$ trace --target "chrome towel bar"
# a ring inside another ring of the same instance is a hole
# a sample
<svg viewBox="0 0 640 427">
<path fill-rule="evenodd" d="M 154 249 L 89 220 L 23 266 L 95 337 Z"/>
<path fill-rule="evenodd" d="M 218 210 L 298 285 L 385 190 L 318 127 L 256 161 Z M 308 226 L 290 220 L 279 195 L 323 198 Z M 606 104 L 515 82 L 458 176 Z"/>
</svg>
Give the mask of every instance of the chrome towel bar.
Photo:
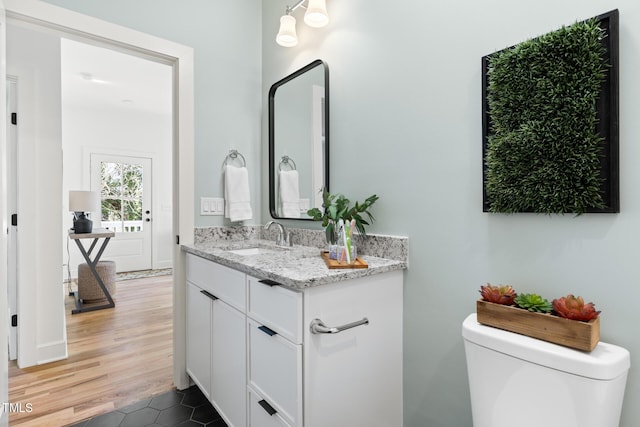
<svg viewBox="0 0 640 427">
<path fill-rule="evenodd" d="M 343 331 L 349 329 L 359 326 L 370 324 L 367 318 L 340 326 L 334 327 L 330 327 L 326 326 L 322 320 L 315 318 L 310 324 L 310 330 L 312 334 L 335 334 Z"/>
</svg>

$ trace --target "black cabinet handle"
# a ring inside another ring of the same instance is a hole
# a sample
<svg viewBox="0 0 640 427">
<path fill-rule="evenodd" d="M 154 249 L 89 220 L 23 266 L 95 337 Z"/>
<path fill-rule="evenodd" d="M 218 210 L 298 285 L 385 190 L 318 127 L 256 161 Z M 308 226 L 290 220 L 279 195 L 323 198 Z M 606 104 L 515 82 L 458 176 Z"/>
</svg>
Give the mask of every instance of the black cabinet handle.
<svg viewBox="0 0 640 427">
<path fill-rule="evenodd" d="M 269 328 L 263 325 L 261 326 L 259 326 L 258 329 L 270 336 L 278 335 L 276 334 L 278 333 Z"/>
<path fill-rule="evenodd" d="M 217 300 L 219 298 L 204 290 L 199 291 L 206 296 L 213 300 Z"/>
<path fill-rule="evenodd" d="M 264 400 L 261 400 L 257 403 L 271 416 L 272 416 L 278 412 L 268 403 L 263 399 Z"/>
<path fill-rule="evenodd" d="M 281 284 L 275 281 L 267 279 L 262 279 L 264 280 L 259 280 L 259 284 L 260 283 L 267 285 L 271 287 L 276 286 L 281 286 Z"/>
</svg>

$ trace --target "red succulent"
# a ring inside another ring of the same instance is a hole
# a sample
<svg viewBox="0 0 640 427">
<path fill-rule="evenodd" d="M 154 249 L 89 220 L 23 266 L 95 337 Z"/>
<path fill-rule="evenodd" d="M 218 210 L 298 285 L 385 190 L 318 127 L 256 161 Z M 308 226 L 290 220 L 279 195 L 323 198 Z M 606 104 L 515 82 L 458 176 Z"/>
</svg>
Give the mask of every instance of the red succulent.
<svg viewBox="0 0 640 427">
<path fill-rule="evenodd" d="M 513 305 L 514 300 L 517 295 L 511 285 L 500 285 L 494 286 L 488 283 L 486 285 L 482 286 L 479 292 L 484 300 L 490 302 L 505 305 Z"/>
<path fill-rule="evenodd" d="M 558 316 L 573 320 L 584 321 L 588 321 L 597 318 L 600 312 L 595 310 L 595 307 L 593 303 L 585 303 L 582 297 L 569 294 L 565 297 L 554 299 L 552 303 L 555 312 Z"/>
</svg>

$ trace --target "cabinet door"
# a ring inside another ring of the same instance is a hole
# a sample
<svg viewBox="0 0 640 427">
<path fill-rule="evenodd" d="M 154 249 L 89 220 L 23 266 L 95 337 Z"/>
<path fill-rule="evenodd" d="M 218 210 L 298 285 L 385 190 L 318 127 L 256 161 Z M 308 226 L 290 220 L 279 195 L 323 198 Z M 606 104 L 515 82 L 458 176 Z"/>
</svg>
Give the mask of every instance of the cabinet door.
<svg viewBox="0 0 640 427">
<path fill-rule="evenodd" d="M 209 399 L 211 390 L 211 308 L 212 300 L 201 292 L 200 288 L 187 281 L 186 308 L 187 306 L 186 321 L 186 367 L 187 373 Z"/>
<path fill-rule="evenodd" d="M 246 383 L 246 316 L 242 313 L 221 300 L 217 300 L 213 303 L 212 336 L 212 356 L 211 361 L 212 383 L 211 400 L 230 427 L 246 427 L 246 406 L 247 402 Z"/>
<path fill-rule="evenodd" d="M 304 427 L 353 426 L 380 427 L 403 426 L 403 368 L 402 339 L 403 305 L 402 271 L 393 271 L 387 273 L 374 275 L 327 285 L 312 287 L 305 290 L 304 305 L 304 419 Z M 336 327 L 358 321 L 366 317 L 370 323 L 336 333 L 314 334 L 308 326 L 316 319 L 321 319 L 327 326 Z"/>
</svg>

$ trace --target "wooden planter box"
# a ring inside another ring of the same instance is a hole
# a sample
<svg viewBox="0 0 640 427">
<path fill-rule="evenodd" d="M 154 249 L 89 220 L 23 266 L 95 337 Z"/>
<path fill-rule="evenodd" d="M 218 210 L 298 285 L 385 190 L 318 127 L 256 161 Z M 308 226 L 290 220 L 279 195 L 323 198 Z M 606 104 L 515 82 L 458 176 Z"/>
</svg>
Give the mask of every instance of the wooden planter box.
<svg viewBox="0 0 640 427">
<path fill-rule="evenodd" d="M 600 334 L 600 321 L 599 317 L 588 322 L 584 322 L 562 318 L 548 314 L 532 312 L 512 306 L 508 306 L 489 302 L 482 300 L 477 300 L 477 319 L 479 323 L 524 335 L 584 351 L 592 351 L 598 343 Z"/>
</svg>

